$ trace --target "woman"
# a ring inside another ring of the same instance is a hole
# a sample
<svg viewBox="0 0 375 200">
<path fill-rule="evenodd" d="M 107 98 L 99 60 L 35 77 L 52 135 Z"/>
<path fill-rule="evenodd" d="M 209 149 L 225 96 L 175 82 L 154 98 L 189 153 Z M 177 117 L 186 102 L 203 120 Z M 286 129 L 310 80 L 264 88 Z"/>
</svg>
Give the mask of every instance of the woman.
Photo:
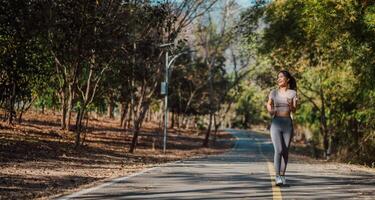
<svg viewBox="0 0 375 200">
<path fill-rule="evenodd" d="M 277 83 L 278 85 L 278 89 L 275 89 L 270 92 L 269 97 L 267 104 L 267 109 L 269 113 L 273 116 L 271 126 L 270 128 L 271 136 L 275 152 L 274 159 L 274 163 L 276 174 L 276 179 L 275 181 L 277 186 L 286 185 L 285 172 L 288 160 L 288 152 L 291 140 L 293 136 L 293 125 L 291 115 L 292 112 L 295 112 L 297 104 L 297 94 L 296 81 L 292 75 L 287 71 L 283 70 L 278 73 Z"/>
</svg>

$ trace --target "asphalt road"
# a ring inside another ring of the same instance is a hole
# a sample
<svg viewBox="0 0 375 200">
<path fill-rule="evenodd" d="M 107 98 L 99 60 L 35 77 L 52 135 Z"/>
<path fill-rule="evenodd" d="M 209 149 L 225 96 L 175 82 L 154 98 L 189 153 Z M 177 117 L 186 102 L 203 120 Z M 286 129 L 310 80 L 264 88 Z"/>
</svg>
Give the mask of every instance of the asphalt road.
<svg viewBox="0 0 375 200">
<path fill-rule="evenodd" d="M 273 184 L 274 172 L 272 161 L 273 155 L 273 148 L 270 139 L 266 136 L 252 132 L 234 130 L 230 130 L 238 139 L 234 148 L 228 153 L 222 155 L 210 156 L 171 163 L 158 167 L 146 170 L 128 177 L 124 177 L 113 180 L 93 188 L 87 189 L 58 199 L 140 199 L 144 200 L 153 199 L 260 199 L 375 199 L 375 173 L 368 170 L 354 169 L 345 164 L 327 163 L 311 163 L 292 158 L 287 170 L 287 177 L 288 185 L 284 187 L 278 187 Z"/>
</svg>

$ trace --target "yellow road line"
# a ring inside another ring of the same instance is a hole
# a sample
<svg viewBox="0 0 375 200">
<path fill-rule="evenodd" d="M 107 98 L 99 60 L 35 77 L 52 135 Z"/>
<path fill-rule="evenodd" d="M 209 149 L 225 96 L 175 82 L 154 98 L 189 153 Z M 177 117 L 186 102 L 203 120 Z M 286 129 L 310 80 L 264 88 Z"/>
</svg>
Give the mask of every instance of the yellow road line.
<svg viewBox="0 0 375 200">
<path fill-rule="evenodd" d="M 280 187 L 275 185 L 275 181 L 274 183 L 275 178 L 275 174 L 274 167 L 273 163 L 272 163 L 268 161 L 267 162 L 268 168 L 270 175 L 270 177 L 272 185 L 272 189 L 273 199 L 276 200 L 282 200 L 282 197 Z"/>
<path fill-rule="evenodd" d="M 275 185 L 275 181 L 274 183 L 276 173 L 275 172 L 274 168 L 273 163 L 269 161 L 269 160 L 264 154 L 262 150 L 261 146 L 259 142 L 257 142 L 257 143 L 259 150 L 259 151 L 264 159 L 267 161 L 267 165 L 270 176 L 270 178 L 272 186 L 272 192 L 273 200 L 282 200 L 282 197 L 280 187 Z"/>
</svg>

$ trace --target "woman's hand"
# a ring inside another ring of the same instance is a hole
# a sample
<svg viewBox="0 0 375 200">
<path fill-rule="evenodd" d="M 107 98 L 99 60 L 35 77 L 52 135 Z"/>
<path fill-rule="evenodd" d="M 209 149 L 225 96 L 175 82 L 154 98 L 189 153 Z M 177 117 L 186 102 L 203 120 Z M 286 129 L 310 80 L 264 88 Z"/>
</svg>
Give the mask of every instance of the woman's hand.
<svg viewBox="0 0 375 200">
<path fill-rule="evenodd" d="M 273 100 L 271 99 L 269 99 L 266 106 L 267 106 L 267 109 L 270 114 L 270 115 L 274 115 L 275 114 L 275 110 L 273 104 Z"/>
<path fill-rule="evenodd" d="M 269 114 L 272 116 L 276 113 L 274 109 L 272 107 L 270 111 L 269 109 Z"/>
<path fill-rule="evenodd" d="M 294 98 L 287 98 L 287 101 L 289 109 L 291 112 L 295 112 L 296 108 L 296 99 Z"/>
</svg>

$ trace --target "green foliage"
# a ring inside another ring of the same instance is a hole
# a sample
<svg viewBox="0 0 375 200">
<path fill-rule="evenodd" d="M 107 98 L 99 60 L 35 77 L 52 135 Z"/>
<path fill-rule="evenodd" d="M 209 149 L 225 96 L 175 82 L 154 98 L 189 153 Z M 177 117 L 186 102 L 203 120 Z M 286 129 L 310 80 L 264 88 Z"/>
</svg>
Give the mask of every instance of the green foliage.
<svg viewBox="0 0 375 200">
<path fill-rule="evenodd" d="M 0 77 L 0 106 L 8 112 L 10 123 L 17 110 L 23 113 L 26 105 L 32 101 L 34 92 L 46 89 L 41 86 L 50 78 L 51 73 L 50 56 L 45 50 L 45 36 L 38 31 L 42 27 L 39 16 L 41 3 L 30 1 L 1 1 L 0 8 L 0 45 Z M 16 107 L 14 105 L 22 105 Z"/>
<path fill-rule="evenodd" d="M 374 147 L 370 145 L 374 143 L 374 122 L 375 116 L 373 110 L 375 106 L 373 79 L 375 75 L 373 66 L 375 49 L 374 20 L 374 4 L 369 2 L 361 2 L 353 0 L 347 1 L 334 1 L 330 0 L 314 1 L 291 0 L 285 1 L 262 2 L 253 7 L 243 14 L 242 19 L 250 25 L 243 24 L 242 28 L 249 45 L 256 49 L 257 59 L 269 61 L 268 73 L 261 69 L 253 79 L 264 88 L 269 87 L 269 75 L 281 69 L 286 69 L 292 72 L 296 77 L 301 106 L 296 115 L 296 122 L 316 131 L 320 136 L 313 136 L 327 148 L 327 143 L 331 140 L 334 150 L 344 159 L 352 159 L 361 162 L 368 162 L 374 159 L 373 155 L 366 152 L 374 152 Z M 263 24 L 263 28 L 259 29 L 259 24 Z M 353 151 L 347 151 L 350 147 Z"/>
<path fill-rule="evenodd" d="M 36 96 L 36 101 L 35 99 L 34 106 L 37 108 L 43 109 L 48 108 L 46 109 L 58 108 L 59 104 L 58 103 L 58 96 L 56 95 L 55 88 L 49 87 L 47 86 L 46 88 L 42 90 L 38 90 L 34 95 Z"/>
<path fill-rule="evenodd" d="M 364 19 L 364 21 L 367 26 L 371 31 L 375 31 L 375 5 L 370 5 L 372 6 L 368 6 L 365 10 Z"/>
<path fill-rule="evenodd" d="M 201 119 L 203 118 L 198 118 L 197 122 L 196 120 L 196 125 L 198 129 L 198 130 L 202 131 L 206 130 L 206 128 L 203 120 Z"/>
<path fill-rule="evenodd" d="M 173 68 L 170 83 L 170 106 L 174 112 L 183 114 L 188 115 L 201 115 L 208 114 L 210 105 L 209 100 L 209 83 L 207 79 L 209 69 L 206 63 L 202 61 L 202 58 L 195 58 L 194 63 L 191 63 L 191 58 L 187 57 L 188 53 L 186 56 L 180 58 Z M 220 88 L 219 85 L 226 84 L 222 82 L 224 78 L 222 73 L 218 70 L 213 70 L 215 90 L 213 95 L 217 101 L 220 96 L 219 92 Z M 214 69 L 223 68 L 222 63 L 219 67 Z"/>
<path fill-rule="evenodd" d="M 257 113 L 261 110 L 257 109 L 256 109 L 258 105 L 255 98 L 256 92 L 251 89 L 252 88 L 247 88 L 240 96 L 237 102 L 236 109 L 236 118 L 234 123 L 236 124 L 240 124 L 242 128 L 249 128 L 251 124 L 255 124 L 259 121 L 260 113 Z"/>
</svg>

